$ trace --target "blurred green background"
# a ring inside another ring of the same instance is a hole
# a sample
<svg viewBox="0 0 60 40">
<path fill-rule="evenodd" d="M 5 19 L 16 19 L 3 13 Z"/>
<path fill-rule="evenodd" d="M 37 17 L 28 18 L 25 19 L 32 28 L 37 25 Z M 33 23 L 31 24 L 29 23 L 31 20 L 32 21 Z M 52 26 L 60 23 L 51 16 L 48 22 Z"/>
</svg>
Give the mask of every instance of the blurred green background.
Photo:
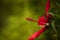
<svg viewBox="0 0 60 40">
<path fill-rule="evenodd" d="M 0 0 L 0 40 L 28 40 L 28 37 L 32 34 L 39 30 L 40 28 L 37 23 L 27 21 L 26 18 L 28 17 L 32 18 L 36 20 L 38 20 L 38 17 L 44 15 L 45 11 L 45 7 L 46 3 L 47 0 Z M 35 40 L 60 40 L 60 1 L 58 0 L 51 0 L 51 5 L 50 12 L 52 12 L 55 16 L 54 22 L 55 20 L 54 25 L 55 23 L 54 27 L 55 26 L 57 30 L 57 32 L 58 33 L 54 32 L 53 28 L 50 29 L 50 28 Z"/>
</svg>

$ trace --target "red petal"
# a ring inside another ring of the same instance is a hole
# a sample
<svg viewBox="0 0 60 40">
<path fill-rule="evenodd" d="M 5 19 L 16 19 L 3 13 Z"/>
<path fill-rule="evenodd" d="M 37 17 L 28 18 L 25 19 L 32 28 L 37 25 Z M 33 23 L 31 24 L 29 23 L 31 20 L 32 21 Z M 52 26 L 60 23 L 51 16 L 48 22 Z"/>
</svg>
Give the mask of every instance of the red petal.
<svg viewBox="0 0 60 40">
<path fill-rule="evenodd" d="M 53 15 L 49 14 L 48 14 L 47 18 L 46 16 L 47 19 L 51 17 L 53 17 Z"/>
<path fill-rule="evenodd" d="M 46 8 L 45 9 L 46 15 L 49 14 L 47 13 L 50 7 L 50 0 L 48 0 L 46 4 Z"/>
<path fill-rule="evenodd" d="M 40 30 L 29 37 L 28 40 L 33 40 L 42 34 L 46 29 L 45 27 L 43 28 L 40 29 Z"/>
</svg>

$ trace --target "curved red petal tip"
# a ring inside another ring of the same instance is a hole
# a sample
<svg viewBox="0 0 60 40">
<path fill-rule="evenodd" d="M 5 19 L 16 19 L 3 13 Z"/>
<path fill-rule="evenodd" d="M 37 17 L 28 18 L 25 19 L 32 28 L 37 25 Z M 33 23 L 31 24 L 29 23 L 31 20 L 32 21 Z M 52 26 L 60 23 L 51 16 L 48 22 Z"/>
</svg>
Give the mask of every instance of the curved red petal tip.
<svg viewBox="0 0 60 40">
<path fill-rule="evenodd" d="M 50 15 L 50 17 L 54 16 L 52 14 L 48 14 L 48 18 Z"/>
<path fill-rule="evenodd" d="M 35 40 L 32 38 L 28 38 L 28 40 Z"/>
<path fill-rule="evenodd" d="M 44 16 L 40 16 L 42 17 L 39 17 L 38 21 L 38 25 L 42 25 L 41 26 L 45 25 L 47 21 Z"/>
<path fill-rule="evenodd" d="M 53 15 L 52 14 L 48 14 L 46 18 L 48 19 L 53 17 Z"/>
</svg>

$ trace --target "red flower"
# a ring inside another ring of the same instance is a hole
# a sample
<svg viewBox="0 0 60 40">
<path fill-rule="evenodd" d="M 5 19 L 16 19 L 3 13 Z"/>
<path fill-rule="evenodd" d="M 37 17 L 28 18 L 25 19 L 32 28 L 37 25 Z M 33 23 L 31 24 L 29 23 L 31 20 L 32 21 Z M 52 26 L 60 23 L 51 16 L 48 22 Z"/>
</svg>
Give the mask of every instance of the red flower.
<svg viewBox="0 0 60 40">
<path fill-rule="evenodd" d="M 48 14 L 48 11 L 50 7 L 50 0 L 48 0 L 46 4 L 45 13 L 47 14 L 44 16 L 39 17 L 38 21 L 34 20 L 30 18 L 27 18 L 27 20 L 31 21 L 38 22 L 38 25 L 42 27 L 40 30 L 33 34 L 27 39 L 29 40 L 33 40 L 43 33 L 45 30 L 46 32 L 47 27 L 46 29 L 47 23 L 49 23 L 49 19 L 53 16 L 50 14 Z"/>
<path fill-rule="evenodd" d="M 46 17 L 49 17 L 46 19 L 44 16 L 39 17 L 38 21 L 38 25 L 41 26 L 42 26 L 42 28 L 38 31 L 30 36 L 28 39 L 29 40 L 33 40 L 43 33 L 45 30 L 46 32 L 46 26 L 45 28 L 46 24 L 48 21 L 49 20 L 46 20 L 48 19 L 53 16 L 50 14 Z M 28 18 L 26 19 L 32 21 L 37 22 L 37 21 L 30 18 Z M 43 26 L 44 26 L 44 27 L 43 27 Z"/>
</svg>

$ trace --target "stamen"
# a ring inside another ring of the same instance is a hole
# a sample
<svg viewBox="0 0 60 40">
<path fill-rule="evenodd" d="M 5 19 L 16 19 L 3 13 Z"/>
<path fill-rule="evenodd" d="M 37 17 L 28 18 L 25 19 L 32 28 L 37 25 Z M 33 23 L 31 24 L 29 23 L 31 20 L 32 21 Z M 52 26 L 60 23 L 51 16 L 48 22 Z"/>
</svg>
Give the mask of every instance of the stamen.
<svg viewBox="0 0 60 40">
<path fill-rule="evenodd" d="M 38 21 L 31 19 L 33 18 L 25 18 L 29 21 L 37 22 Z"/>
</svg>

